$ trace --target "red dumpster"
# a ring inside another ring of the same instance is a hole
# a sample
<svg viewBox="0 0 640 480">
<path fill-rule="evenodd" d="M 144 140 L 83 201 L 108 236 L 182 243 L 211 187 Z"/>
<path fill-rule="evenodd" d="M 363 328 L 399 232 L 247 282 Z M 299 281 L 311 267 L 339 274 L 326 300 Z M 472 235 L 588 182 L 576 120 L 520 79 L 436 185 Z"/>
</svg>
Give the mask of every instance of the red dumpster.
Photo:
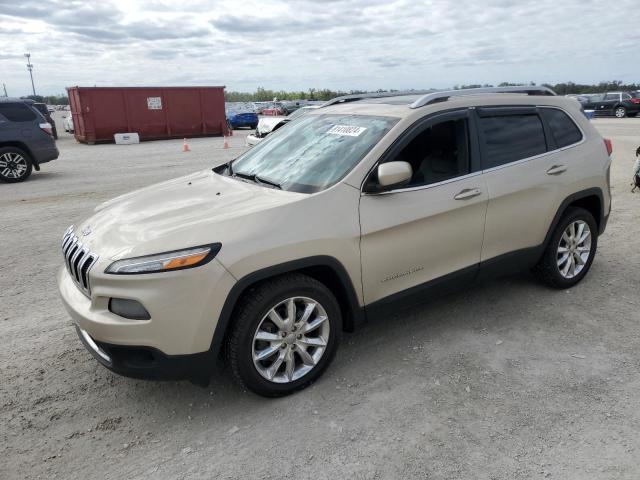
<svg viewBox="0 0 640 480">
<path fill-rule="evenodd" d="M 224 92 L 224 86 L 200 87 L 76 87 L 67 88 L 75 132 L 75 137 L 78 141 L 91 144 L 98 142 L 114 142 L 114 133 L 138 133 L 141 140 L 145 140 L 222 135 L 227 133 Z"/>
</svg>

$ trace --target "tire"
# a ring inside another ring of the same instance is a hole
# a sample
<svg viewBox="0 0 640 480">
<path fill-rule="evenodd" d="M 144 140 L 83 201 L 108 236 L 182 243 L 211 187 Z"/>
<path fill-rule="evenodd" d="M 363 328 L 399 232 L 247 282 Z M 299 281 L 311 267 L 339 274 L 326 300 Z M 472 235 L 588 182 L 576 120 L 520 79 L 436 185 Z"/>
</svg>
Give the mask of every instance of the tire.
<svg viewBox="0 0 640 480">
<path fill-rule="evenodd" d="M 19 148 L 13 147 L 2 147 L 0 150 L 0 181 L 8 183 L 15 183 L 24 181 L 31 175 L 33 166 L 31 156 Z"/>
<path fill-rule="evenodd" d="M 614 110 L 614 114 L 616 118 L 624 118 L 626 115 L 626 108 L 622 106 L 616 106 Z"/>
<path fill-rule="evenodd" d="M 250 126 L 251 129 L 256 129 L 258 124 L 256 123 L 252 124 Z"/>
<path fill-rule="evenodd" d="M 310 277 L 300 274 L 287 274 L 261 283 L 244 294 L 235 310 L 230 333 L 227 338 L 226 351 L 227 362 L 238 383 L 257 394 L 268 397 L 275 397 L 287 395 L 306 387 L 319 378 L 332 361 L 338 348 L 342 331 L 341 311 L 335 297 L 325 285 Z M 295 312 L 296 323 L 292 326 L 288 321 L 290 311 Z M 303 314 L 309 308 L 308 322 L 304 322 Z M 277 320 L 283 328 L 270 320 L 275 316 Z M 293 309 L 289 310 L 293 298 Z M 307 362 L 303 361 L 303 351 Z M 265 340 L 258 339 L 260 334 Z"/>
<path fill-rule="evenodd" d="M 597 250 L 598 230 L 596 222 L 592 214 L 584 209 L 576 207 L 569 207 L 563 215 L 554 231 L 542 257 L 533 270 L 534 274 L 544 283 L 553 288 L 562 289 L 570 288 L 582 280 L 589 271 Z M 571 237 L 569 228 L 573 225 L 576 240 L 580 240 L 579 236 L 584 237 L 588 226 L 589 234 L 584 241 L 572 244 L 566 240 Z M 584 250 L 588 247 L 588 253 Z"/>
</svg>

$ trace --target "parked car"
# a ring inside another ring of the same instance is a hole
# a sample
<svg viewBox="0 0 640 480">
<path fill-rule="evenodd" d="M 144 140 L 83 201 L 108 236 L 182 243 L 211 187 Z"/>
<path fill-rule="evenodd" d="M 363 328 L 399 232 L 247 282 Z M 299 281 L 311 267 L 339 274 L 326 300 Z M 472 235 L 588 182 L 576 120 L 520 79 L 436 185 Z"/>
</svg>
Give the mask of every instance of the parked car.
<svg viewBox="0 0 640 480">
<path fill-rule="evenodd" d="M 285 105 L 279 102 L 274 102 L 269 105 L 261 109 L 259 113 L 266 116 L 286 116 L 289 112 Z"/>
<path fill-rule="evenodd" d="M 568 98 L 571 98 L 577 101 L 582 104 L 590 102 L 590 98 L 586 95 L 573 94 L 569 94 L 565 96 Z"/>
<path fill-rule="evenodd" d="M 591 99 L 583 104 L 583 109 L 594 110 L 597 115 L 613 115 L 618 118 L 623 118 L 627 116 L 631 117 L 635 117 L 640 110 L 640 97 L 634 92 L 608 92 Z"/>
<path fill-rule="evenodd" d="M 241 127 L 248 127 L 253 129 L 257 127 L 258 123 L 258 116 L 256 113 L 247 111 L 242 112 L 238 112 L 228 111 L 226 115 L 227 115 L 227 122 L 230 129 L 233 129 Z"/>
<path fill-rule="evenodd" d="M 74 126 L 73 119 L 71 111 L 66 111 L 66 112 L 63 117 L 63 125 L 65 132 L 72 133 L 74 133 Z"/>
<path fill-rule="evenodd" d="M 0 97 L 0 181 L 11 183 L 24 181 L 31 175 L 32 169 L 39 170 L 41 164 L 56 159 L 59 153 L 54 140 L 52 126 L 32 104 L 21 99 L 14 98 Z"/>
<path fill-rule="evenodd" d="M 46 121 L 50 124 L 52 128 L 52 132 L 54 139 L 58 140 L 58 136 L 55 122 L 51 116 L 51 112 L 46 104 L 42 103 L 36 102 L 31 103 L 28 99 L 24 101 L 32 104 L 31 105 L 35 108 L 45 117 Z"/>
<path fill-rule="evenodd" d="M 56 111 L 56 108 L 55 107 L 51 105 L 47 105 L 47 109 L 49 113 L 52 113 Z"/>
<path fill-rule="evenodd" d="M 499 274 L 529 268 L 548 286 L 565 290 L 579 283 L 588 272 L 610 212 L 611 142 L 602 138 L 573 100 L 555 96 L 545 87 L 508 87 L 435 92 L 424 95 L 376 94 L 341 97 L 286 126 L 272 140 L 263 142 L 226 164 L 133 192 L 102 204 L 89 219 L 68 228 L 61 243 L 65 265 L 57 275 L 61 296 L 84 345 L 102 365 L 120 374 L 146 378 L 188 378 L 206 384 L 220 354 L 241 384 L 261 395 L 279 396 L 304 388 L 320 376 L 334 358 L 343 330 L 350 330 L 366 319 L 383 314 L 389 322 L 398 310 L 433 297 L 450 288 Z"/>
<path fill-rule="evenodd" d="M 278 129 L 287 123 L 319 107 L 320 106 L 305 106 L 296 110 L 288 116 L 268 116 L 260 118 L 258 124 L 254 133 L 247 136 L 246 141 L 247 146 L 253 146 L 257 144 L 273 131 Z"/>
</svg>

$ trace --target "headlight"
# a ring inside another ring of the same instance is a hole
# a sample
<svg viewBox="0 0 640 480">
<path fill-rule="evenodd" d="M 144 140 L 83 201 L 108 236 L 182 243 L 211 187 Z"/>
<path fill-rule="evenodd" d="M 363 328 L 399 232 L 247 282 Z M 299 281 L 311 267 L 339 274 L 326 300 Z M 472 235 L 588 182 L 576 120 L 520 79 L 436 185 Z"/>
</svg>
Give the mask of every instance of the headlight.
<svg viewBox="0 0 640 480">
<path fill-rule="evenodd" d="M 221 247 L 220 243 L 209 245 L 151 255 L 120 260 L 113 262 L 105 271 L 105 273 L 116 274 L 140 274 L 160 272 L 198 267 L 207 263 L 216 256 Z"/>
</svg>

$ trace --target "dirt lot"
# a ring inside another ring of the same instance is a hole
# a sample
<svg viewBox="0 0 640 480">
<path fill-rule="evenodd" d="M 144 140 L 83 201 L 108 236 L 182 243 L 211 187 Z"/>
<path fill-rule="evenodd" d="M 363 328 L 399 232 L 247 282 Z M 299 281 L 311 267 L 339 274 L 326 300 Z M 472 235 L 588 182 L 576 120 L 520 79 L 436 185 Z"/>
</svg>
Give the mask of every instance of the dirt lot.
<svg viewBox="0 0 640 480">
<path fill-rule="evenodd" d="M 601 119 L 593 123 L 614 142 L 613 212 L 590 275 L 571 291 L 549 291 L 526 274 L 489 283 L 369 325 L 346 337 L 334 364 L 314 387 L 288 398 L 269 401 L 241 390 L 221 371 L 207 390 L 186 382 L 156 383 L 121 378 L 104 369 L 83 349 L 58 298 L 54 275 L 61 262 L 59 240 L 67 226 L 89 215 L 97 203 L 139 187 L 220 163 L 242 152 L 245 137 L 237 131 L 228 150 L 222 150 L 222 138 L 192 139 L 190 153 L 181 153 L 181 141 L 160 141 L 131 146 L 82 146 L 64 133 L 59 142 L 61 156 L 21 185 L 0 185 L 0 210 L 3 222 L 0 260 L 0 479 L 262 478 L 527 479 L 637 479 L 640 475 L 640 294 L 640 193 L 630 194 L 630 170 L 640 138 L 640 119 Z"/>
</svg>

